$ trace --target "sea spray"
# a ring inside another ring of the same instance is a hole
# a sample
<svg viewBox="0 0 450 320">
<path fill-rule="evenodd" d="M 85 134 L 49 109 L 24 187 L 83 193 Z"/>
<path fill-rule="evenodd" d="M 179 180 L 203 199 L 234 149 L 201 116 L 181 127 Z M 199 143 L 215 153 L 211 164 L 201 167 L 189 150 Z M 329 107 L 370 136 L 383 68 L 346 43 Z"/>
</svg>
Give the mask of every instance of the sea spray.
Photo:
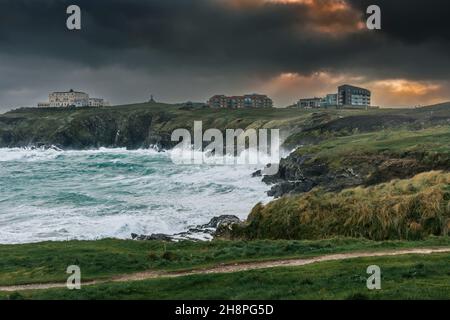
<svg viewBox="0 0 450 320">
<path fill-rule="evenodd" d="M 260 201 L 265 202 L 270 199 L 266 194 L 268 187 L 258 178 L 252 178 L 251 174 L 258 168 L 254 166 L 217 166 L 207 163 L 193 166 L 174 165 L 170 158 L 170 152 L 159 152 L 154 149 L 129 150 L 100 148 L 96 150 L 66 151 L 44 148 L 30 149 L 0 149 L 0 243 L 22 243 L 52 240 L 85 239 L 96 239 L 108 237 L 129 238 L 132 233 L 143 234 L 162 233 L 171 234 L 185 231 L 191 226 L 204 224 L 215 216 L 231 214 L 245 219 L 253 206 Z"/>
</svg>

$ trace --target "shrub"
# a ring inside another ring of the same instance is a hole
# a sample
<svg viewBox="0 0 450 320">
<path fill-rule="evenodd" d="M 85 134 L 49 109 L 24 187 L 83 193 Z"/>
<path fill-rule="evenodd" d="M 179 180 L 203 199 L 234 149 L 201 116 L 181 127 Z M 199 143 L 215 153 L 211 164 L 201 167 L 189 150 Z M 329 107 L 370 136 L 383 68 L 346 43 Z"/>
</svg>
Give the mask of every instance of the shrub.
<svg viewBox="0 0 450 320">
<path fill-rule="evenodd" d="M 295 196 L 287 196 L 266 205 L 259 204 L 255 206 L 250 214 L 246 223 L 235 227 L 231 230 L 232 238 L 263 239 L 319 239 L 339 236 L 350 237 L 362 237 L 374 240 L 396 240 L 400 239 L 415 240 L 432 235 L 448 235 L 450 227 L 450 173 L 444 173 L 439 170 L 420 174 L 411 179 L 393 181 L 365 188 L 360 187 L 344 190 L 338 193 L 328 192 L 316 189 L 306 194 Z"/>
</svg>

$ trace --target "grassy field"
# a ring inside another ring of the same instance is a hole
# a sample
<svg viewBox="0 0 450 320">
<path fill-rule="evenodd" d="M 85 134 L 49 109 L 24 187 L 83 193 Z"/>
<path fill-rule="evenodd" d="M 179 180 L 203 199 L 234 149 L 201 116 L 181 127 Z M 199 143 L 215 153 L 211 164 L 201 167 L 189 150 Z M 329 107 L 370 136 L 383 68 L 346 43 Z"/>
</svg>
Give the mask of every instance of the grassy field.
<svg viewBox="0 0 450 320">
<path fill-rule="evenodd" d="M 450 237 L 437 237 L 417 242 L 393 241 L 377 242 L 361 239 L 336 239 L 313 241 L 225 241 L 165 243 L 149 241 L 145 242 L 118 240 L 51 242 L 17 245 L 0 245 L 0 285 L 9 285 L 56 282 L 63 282 L 67 279 L 66 268 L 70 265 L 77 265 L 81 267 L 84 280 L 108 278 L 115 275 L 147 270 L 163 270 L 167 271 L 186 270 L 239 262 L 271 260 L 282 258 L 305 258 L 334 253 L 365 251 L 375 251 L 393 249 L 450 246 Z"/>
<path fill-rule="evenodd" d="M 169 147 L 170 137 L 173 130 L 181 128 L 191 129 L 195 121 L 203 121 L 203 129 L 214 128 L 219 130 L 257 128 L 280 129 L 284 138 L 288 136 L 293 132 L 338 118 L 359 114 L 369 114 L 375 111 L 357 110 L 339 110 L 335 109 L 325 110 L 279 109 L 274 108 L 262 109 L 219 109 L 203 108 L 185 109 L 180 105 L 157 103 L 139 103 L 129 105 L 95 108 L 72 108 L 66 109 L 46 108 L 42 109 L 32 108 L 16 110 L 0 115 L 0 146 L 8 147 L 41 144 L 52 144 L 71 149 L 80 149 L 100 147 L 125 147 L 134 149 L 162 142 L 164 148 Z M 379 111 L 382 113 L 391 111 Z"/>
<path fill-rule="evenodd" d="M 300 195 L 286 196 L 264 206 L 260 204 L 255 206 L 245 224 L 234 227 L 231 234 L 234 238 L 257 239 L 318 239 L 337 236 L 352 237 L 363 237 L 374 240 L 401 239 L 419 239 L 432 235 L 439 235 L 446 236 L 450 234 L 450 173 L 435 171 L 420 174 L 411 179 L 397 180 L 365 188 L 361 187 L 347 189 L 340 192 L 325 192 L 319 189 Z"/>
<path fill-rule="evenodd" d="M 319 144 L 303 148 L 300 148 L 296 151 L 301 154 L 314 154 L 314 159 L 320 159 L 327 162 L 333 167 L 338 167 L 342 166 L 348 157 L 352 157 L 372 155 L 380 155 L 387 154 L 391 156 L 394 155 L 401 157 L 410 154 L 416 157 L 420 157 L 424 163 L 433 163 L 440 162 L 449 165 L 450 153 L 450 126 L 437 126 L 420 130 L 401 129 L 390 129 L 367 133 L 356 134 L 340 137 L 333 137 Z"/>
<path fill-rule="evenodd" d="M 450 299 L 450 254 L 435 254 L 428 256 L 414 255 L 390 257 L 364 258 L 322 263 L 306 266 L 249 271 L 227 274 L 199 275 L 168 279 L 160 279 L 123 283 L 110 283 L 85 287 L 80 290 L 54 289 L 35 291 L 25 291 L 18 293 L 0 293 L 0 299 L 421 299 Z M 381 290 L 371 291 L 366 288 L 367 275 L 366 270 L 369 265 L 379 265 L 382 275 Z"/>
</svg>

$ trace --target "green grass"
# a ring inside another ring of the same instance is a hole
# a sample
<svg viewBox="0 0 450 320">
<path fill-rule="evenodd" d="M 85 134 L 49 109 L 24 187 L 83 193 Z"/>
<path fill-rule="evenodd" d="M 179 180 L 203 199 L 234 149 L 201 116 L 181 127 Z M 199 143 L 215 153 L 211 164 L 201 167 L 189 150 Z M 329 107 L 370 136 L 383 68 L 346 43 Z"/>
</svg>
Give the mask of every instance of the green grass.
<svg viewBox="0 0 450 320">
<path fill-rule="evenodd" d="M 320 189 L 315 189 L 308 193 L 299 195 L 287 196 L 264 205 L 259 204 L 254 207 L 245 224 L 235 226 L 230 233 L 233 238 L 254 239 L 319 239 L 331 237 L 362 237 L 374 240 L 417 240 L 431 235 L 440 236 L 450 236 L 450 174 L 438 171 L 433 171 L 420 174 L 410 179 L 394 180 L 390 182 L 368 187 L 361 187 L 346 189 L 340 192 L 325 192 Z"/>
<path fill-rule="evenodd" d="M 332 138 L 316 145 L 298 149 L 299 154 L 314 154 L 314 159 L 324 160 L 333 167 L 340 167 L 349 158 L 364 155 L 380 155 L 387 154 L 402 157 L 412 155 L 416 158 L 419 156 L 424 163 L 436 163 L 438 160 L 444 164 L 449 164 L 450 154 L 450 126 L 438 126 L 420 130 L 401 129 L 397 130 L 391 129 L 367 133 L 350 135 L 342 137 Z"/>
<path fill-rule="evenodd" d="M 171 271 L 178 270 L 186 270 L 216 265 L 224 263 L 270 260 L 281 258 L 294 258 L 309 257 L 340 252 L 365 251 L 373 251 L 390 249 L 437 246 L 450 246 L 450 237 L 432 238 L 418 242 L 389 241 L 385 242 L 377 242 L 360 239 L 336 239 L 313 241 L 227 241 L 166 243 L 150 241 L 146 242 L 114 240 L 51 242 L 17 245 L 0 245 L 0 285 L 12 285 L 33 283 L 62 282 L 67 279 L 66 268 L 70 265 L 77 265 L 81 267 L 84 280 L 108 278 L 114 275 L 136 272 L 150 269 Z"/>
<path fill-rule="evenodd" d="M 178 278 L 149 280 L 124 283 L 111 283 L 84 287 L 80 290 L 55 289 L 36 291 L 25 291 L 18 293 L 0 293 L 0 298 L 7 299 L 273 299 L 432 299 L 450 299 L 450 254 L 435 254 L 431 255 L 412 255 L 392 257 L 363 258 L 321 263 L 300 267 L 279 268 L 224 274 L 186 276 Z M 381 290 L 369 291 L 366 286 L 367 275 L 366 270 L 369 265 L 378 265 L 381 269 L 382 277 Z"/>
<path fill-rule="evenodd" d="M 81 149 L 105 146 L 120 146 L 134 149 L 154 144 L 162 140 L 165 144 L 169 144 L 172 131 L 180 128 L 191 129 L 195 121 L 202 121 L 204 130 L 214 128 L 221 130 L 230 129 L 265 128 L 269 129 L 274 128 L 282 130 L 282 136 L 287 136 L 291 132 L 336 118 L 366 112 L 362 110 L 329 110 L 322 117 L 311 110 L 269 108 L 265 109 L 221 109 L 197 108 L 190 110 L 182 110 L 180 105 L 176 105 L 160 103 L 140 103 L 128 105 L 96 108 L 78 108 L 66 109 L 48 108 L 44 109 L 32 108 L 16 110 L 0 115 L 0 145 L 7 146 L 20 146 L 39 143 L 59 145 L 68 148 Z M 118 130 L 122 134 L 117 137 Z"/>
</svg>

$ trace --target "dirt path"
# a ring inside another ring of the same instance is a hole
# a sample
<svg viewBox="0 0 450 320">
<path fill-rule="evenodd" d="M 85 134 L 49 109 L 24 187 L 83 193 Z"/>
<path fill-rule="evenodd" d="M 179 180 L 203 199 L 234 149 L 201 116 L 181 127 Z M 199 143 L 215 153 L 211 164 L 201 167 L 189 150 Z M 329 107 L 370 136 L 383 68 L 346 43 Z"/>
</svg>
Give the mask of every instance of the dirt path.
<svg viewBox="0 0 450 320">
<path fill-rule="evenodd" d="M 425 248 L 420 249 L 411 249 L 374 252 L 362 252 L 335 254 L 320 256 L 312 258 L 300 259 L 291 259 L 257 262 L 244 263 L 229 265 L 221 265 L 206 269 L 201 269 L 190 271 L 173 272 L 153 271 L 148 271 L 116 276 L 109 279 L 83 282 L 81 286 L 87 286 L 111 282 L 122 282 L 135 281 L 159 278 L 171 278 L 192 275 L 207 274 L 226 273 L 230 273 L 242 271 L 282 267 L 302 266 L 321 262 L 370 257 L 395 256 L 413 254 L 422 254 L 445 253 L 450 252 L 450 248 L 441 248 L 437 249 Z M 10 292 L 28 290 L 39 290 L 55 288 L 62 288 L 66 287 L 66 283 L 49 283 L 45 284 L 36 284 L 0 287 L 0 291 L 5 291 Z"/>
</svg>

